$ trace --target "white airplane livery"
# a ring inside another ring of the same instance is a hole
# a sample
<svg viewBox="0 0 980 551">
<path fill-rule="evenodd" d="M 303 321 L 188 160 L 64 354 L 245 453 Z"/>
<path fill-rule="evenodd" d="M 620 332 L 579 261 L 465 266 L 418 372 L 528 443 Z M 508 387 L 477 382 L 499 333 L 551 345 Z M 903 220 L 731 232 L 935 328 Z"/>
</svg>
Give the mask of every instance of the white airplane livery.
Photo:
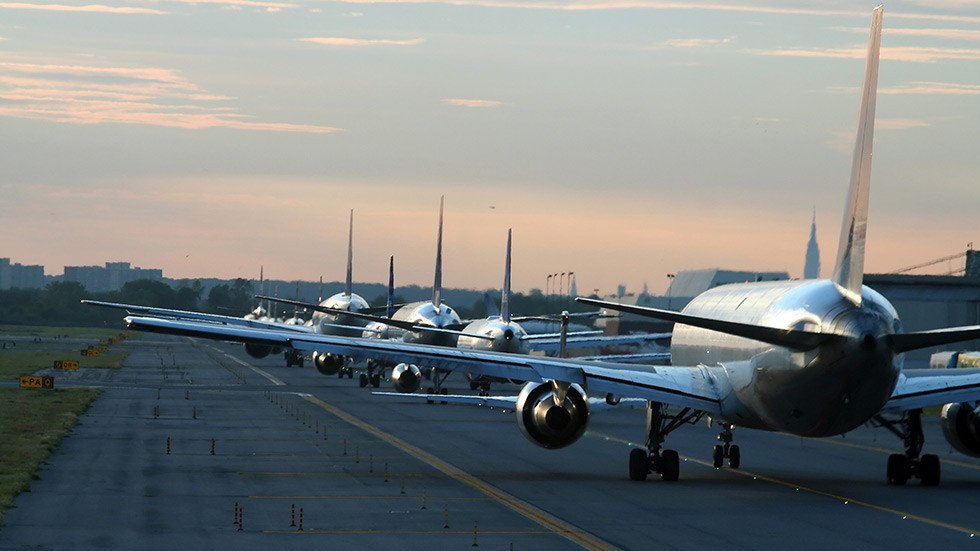
<svg viewBox="0 0 980 551">
<path fill-rule="evenodd" d="M 903 369 L 903 352 L 980 338 L 980 325 L 904 333 L 897 312 L 884 297 L 862 284 L 863 277 L 882 13 L 880 6 L 873 13 L 850 184 L 834 272 L 830 279 L 751 283 L 721 286 L 704 292 L 679 313 L 579 298 L 596 306 L 675 321 L 669 366 L 643 366 L 451 348 L 411 343 L 208 324 L 202 322 L 128 316 L 131 329 L 204 337 L 303 350 L 326 350 L 346 356 L 404 362 L 527 382 L 513 405 L 519 429 L 533 442 L 549 449 L 572 445 L 584 432 L 588 423 L 590 398 L 604 397 L 609 404 L 623 397 L 647 400 L 646 449 L 632 449 L 629 458 L 629 476 L 641 481 L 653 472 L 667 481 L 679 477 L 678 453 L 663 446 L 671 431 L 707 416 L 721 424 L 721 443 L 714 448 L 715 466 L 740 467 L 740 449 L 732 443 L 734 426 L 814 437 L 842 434 L 868 422 L 886 426 L 904 439 L 905 452 L 889 457 L 886 473 L 889 484 L 903 484 L 913 477 L 930 486 L 940 482 L 940 463 L 937 455 L 923 454 L 922 407 L 943 405 L 943 430 L 950 443 L 965 454 L 980 455 L 980 369 Z"/>
</svg>

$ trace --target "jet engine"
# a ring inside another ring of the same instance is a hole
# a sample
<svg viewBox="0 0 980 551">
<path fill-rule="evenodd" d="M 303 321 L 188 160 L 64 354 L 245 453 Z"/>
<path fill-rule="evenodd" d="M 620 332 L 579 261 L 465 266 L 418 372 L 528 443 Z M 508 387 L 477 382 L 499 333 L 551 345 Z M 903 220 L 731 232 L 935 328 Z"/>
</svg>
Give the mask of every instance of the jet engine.
<svg viewBox="0 0 980 551">
<path fill-rule="evenodd" d="M 332 376 L 337 374 L 346 362 L 346 358 L 344 356 L 327 353 L 314 353 L 313 356 L 314 364 L 317 370 L 322 374 L 328 376 Z"/>
<path fill-rule="evenodd" d="M 278 353 L 282 350 L 277 349 L 273 349 L 273 347 L 266 345 L 254 344 L 248 343 L 243 346 L 249 356 L 256 359 L 261 359 L 266 357 L 272 353 Z"/>
<path fill-rule="evenodd" d="M 563 407 L 556 405 L 554 399 L 554 388 L 551 382 L 545 383 L 529 383 L 525 385 L 518 396 L 516 404 L 516 414 L 521 432 L 531 441 L 547 449 L 556 449 L 565 447 L 575 442 L 585 431 L 589 414 L 588 401 L 582 387 L 574 384 L 568 388 Z"/>
<path fill-rule="evenodd" d="M 969 456 L 980 457 L 980 406 L 965 402 L 961 403 L 950 403 L 943 406 L 941 416 L 944 435 L 947 440 L 955 449 Z"/>
<path fill-rule="evenodd" d="M 403 363 L 399 363 L 393 368 L 391 377 L 397 391 L 404 393 L 412 393 L 416 391 L 420 388 L 422 375 L 421 370 L 415 365 Z"/>
</svg>

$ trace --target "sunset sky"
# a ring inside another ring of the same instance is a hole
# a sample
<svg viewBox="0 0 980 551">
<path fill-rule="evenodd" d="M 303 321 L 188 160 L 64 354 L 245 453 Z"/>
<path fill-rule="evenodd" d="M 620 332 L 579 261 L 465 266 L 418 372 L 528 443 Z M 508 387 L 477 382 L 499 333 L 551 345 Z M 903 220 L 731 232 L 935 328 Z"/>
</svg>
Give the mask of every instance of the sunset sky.
<svg viewBox="0 0 980 551">
<path fill-rule="evenodd" d="M 246 0 L 56 0 L 0 3 L 0 168 L 0 256 L 62 274 L 63 266 L 125 261 L 175 277 L 257 277 L 260 264 L 271 279 L 335 280 L 344 278 L 348 211 L 354 209 L 354 281 L 386 282 L 388 255 L 395 255 L 397 284 L 431 285 L 439 200 L 445 194 L 444 283 L 450 287 L 499 288 L 508 227 L 514 229 L 514 290 L 544 289 L 548 274 L 574 271 L 580 292 L 614 292 L 618 283 L 662 293 L 672 272 L 703 268 L 778 271 L 801 277 L 812 215 L 816 215 L 825 277 L 833 264 L 848 177 L 872 2 L 743 0 L 710 2 L 511 0 L 389 1 Z M 886 272 L 980 246 L 980 0 L 905 1 L 885 5 L 866 268 Z"/>
</svg>

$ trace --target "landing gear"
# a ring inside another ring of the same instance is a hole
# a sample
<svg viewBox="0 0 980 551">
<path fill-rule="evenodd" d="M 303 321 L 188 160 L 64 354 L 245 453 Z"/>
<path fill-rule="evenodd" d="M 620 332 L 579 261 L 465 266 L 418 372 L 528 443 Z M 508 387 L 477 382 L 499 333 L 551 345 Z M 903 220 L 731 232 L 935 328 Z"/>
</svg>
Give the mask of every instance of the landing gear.
<svg viewBox="0 0 980 551">
<path fill-rule="evenodd" d="M 689 408 L 685 408 L 675 415 L 670 415 L 665 404 L 650 401 L 647 405 L 647 437 L 646 444 L 647 450 L 635 449 L 630 451 L 629 469 L 630 479 L 640 481 L 645 480 L 650 473 L 658 473 L 664 481 L 676 481 L 679 476 L 679 456 L 675 450 L 661 450 L 662 445 L 667 434 L 684 424 L 697 422 L 705 413 L 700 411 L 694 411 Z"/>
<path fill-rule="evenodd" d="M 920 455 L 924 441 L 921 419 L 921 410 L 910 410 L 897 420 L 889 420 L 880 415 L 876 416 L 873 421 L 875 425 L 886 428 L 904 441 L 906 448 L 905 454 L 893 454 L 889 456 L 887 467 L 887 480 L 889 485 L 903 485 L 912 477 L 919 478 L 923 485 L 934 486 L 939 485 L 941 474 L 940 460 L 937 455 L 929 454 Z"/>
<path fill-rule="evenodd" d="M 363 388 L 367 386 L 369 381 L 368 375 L 364 373 L 361 373 L 359 377 L 359 385 L 362 389 Z"/>
<path fill-rule="evenodd" d="M 436 394 L 447 395 L 449 390 L 442 386 L 443 382 L 447 379 L 451 372 L 438 370 L 434 368 L 428 368 L 428 370 L 423 370 L 423 373 L 429 372 L 429 378 L 433 381 L 434 386 L 426 388 L 426 394 Z M 426 401 L 430 404 L 434 402 L 431 399 Z M 447 401 L 441 401 L 442 404 L 447 404 Z"/>
<path fill-rule="evenodd" d="M 426 389 L 426 395 L 448 395 L 448 389 L 444 388 L 436 388 L 430 387 Z M 426 403 L 429 404 L 433 404 L 434 400 L 427 398 Z M 447 404 L 447 401 L 439 401 L 443 404 Z"/>
<path fill-rule="evenodd" d="M 301 368 L 304 367 L 304 357 L 301 353 L 294 350 L 288 350 L 284 352 L 284 356 L 286 367 L 293 367 L 294 365 Z"/>
<path fill-rule="evenodd" d="M 727 424 L 722 424 L 722 431 L 716 439 L 724 443 L 714 446 L 713 453 L 713 464 L 715 468 L 722 468 L 724 464 L 724 460 L 728 458 L 729 467 L 733 469 L 738 469 L 740 465 L 740 450 L 738 446 L 731 444 L 733 437 L 732 432 L 735 425 Z"/>
</svg>

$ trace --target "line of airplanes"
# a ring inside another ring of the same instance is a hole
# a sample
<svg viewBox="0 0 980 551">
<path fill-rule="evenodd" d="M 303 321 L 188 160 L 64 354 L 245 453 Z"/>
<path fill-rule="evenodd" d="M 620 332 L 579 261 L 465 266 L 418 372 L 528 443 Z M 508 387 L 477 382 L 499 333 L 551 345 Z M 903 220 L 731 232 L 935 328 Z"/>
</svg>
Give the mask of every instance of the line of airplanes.
<svg viewBox="0 0 980 551">
<path fill-rule="evenodd" d="M 834 270 L 831 278 L 731 284 L 704 291 L 679 312 L 579 298 L 585 304 L 674 322 L 669 366 L 639 365 L 500 352 L 496 345 L 458 338 L 470 348 L 436 346 L 414 331 L 418 338 L 401 340 L 370 338 L 351 334 L 298 332 L 276 328 L 159 317 L 147 312 L 125 318 L 130 329 L 241 342 L 253 346 L 280 347 L 314 354 L 318 365 L 340 366 L 336 358 L 369 359 L 397 365 L 429 365 L 445 373 L 459 371 L 502 380 L 526 381 L 518 396 L 509 398 L 520 430 L 534 443 L 549 449 L 566 447 L 582 437 L 596 396 L 613 405 L 623 398 L 646 401 L 645 447 L 631 449 L 628 462 L 630 479 L 643 480 L 653 473 L 670 482 L 679 478 L 678 452 L 664 446 L 672 431 L 707 417 L 721 425 L 720 443 L 712 448 L 715 467 L 740 468 L 740 448 L 733 443 L 735 427 L 781 432 L 808 437 L 840 435 L 866 424 L 885 427 L 901 438 L 906 449 L 887 458 L 887 483 L 899 486 L 916 477 L 926 486 L 940 483 L 939 456 L 923 453 L 922 407 L 941 405 L 944 436 L 957 451 L 980 457 L 980 369 L 903 369 L 903 352 L 980 338 L 980 325 L 904 333 L 898 314 L 887 299 L 863 283 L 882 13 L 880 5 L 873 12 L 848 193 Z M 431 303 L 417 303 L 412 311 L 447 326 L 459 320 L 452 311 L 440 304 L 437 289 Z M 484 326 L 506 336 L 508 308 L 505 300 L 500 319 Z M 395 315 L 391 318 L 418 324 L 419 318 Z M 345 304 L 355 304 L 348 291 Z"/>
<path fill-rule="evenodd" d="M 524 354 L 558 349 L 558 334 L 529 334 L 510 313 L 511 279 L 511 235 L 509 231 L 500 314 L 464 322 L 455 311 L 441 300 L 442 281 L 442 245 L 444 200 L 440 200 L 440 208 L 432 301 L 421 301 L 394 306 L 394 258 L 390 258 L 388 304 L 380 308 L 370 307 L 365 299 L 352 291 L 353 210 L 350 216 L 345 290 L 315 304 L 258 294 L 259 306 L 243 318 L 163 308 L 84 300 L 85 304 L 123 309 L 132 314 L 256 328 L 275 329 L 307 333 L 391 340 L 410 343 Z M 443 382 L 452 372 L 403 362 L 391 363 L 368 358 L 359 379 L 361 387 L 379 387 L 385 368 L 391 366 L 391 381 L 400 393 L 412 393 L 419 389 L 424 378 L 434 381 L 429 393 L 448 394 Z M 633 344 L 668 339 L 669 333 L 602 336 L 596 331 L 582 331 L 565 338 L 566 347 L 592 347 L 602 345 Z M 311 354 L 314 366 L 321 374 L 354 377 L 353 358 L 341 354 L 313 350 Z M 303 355 L 294 348 L 245 342 L 243 347 L 249 356 L 259 359 L 285 351 L 286 366 L 303 366 Z M 273 303 L 282 303 L 314 312 L 308 324 L 297 317 L 283 321 L 266 315 Z M 504 380 L 467 374 L 473 390 L 480 388 L 485 394 L 492 382 Z M 386 310 L 385 318 L 375 314 L 380 310 Z"/>
</svg>

